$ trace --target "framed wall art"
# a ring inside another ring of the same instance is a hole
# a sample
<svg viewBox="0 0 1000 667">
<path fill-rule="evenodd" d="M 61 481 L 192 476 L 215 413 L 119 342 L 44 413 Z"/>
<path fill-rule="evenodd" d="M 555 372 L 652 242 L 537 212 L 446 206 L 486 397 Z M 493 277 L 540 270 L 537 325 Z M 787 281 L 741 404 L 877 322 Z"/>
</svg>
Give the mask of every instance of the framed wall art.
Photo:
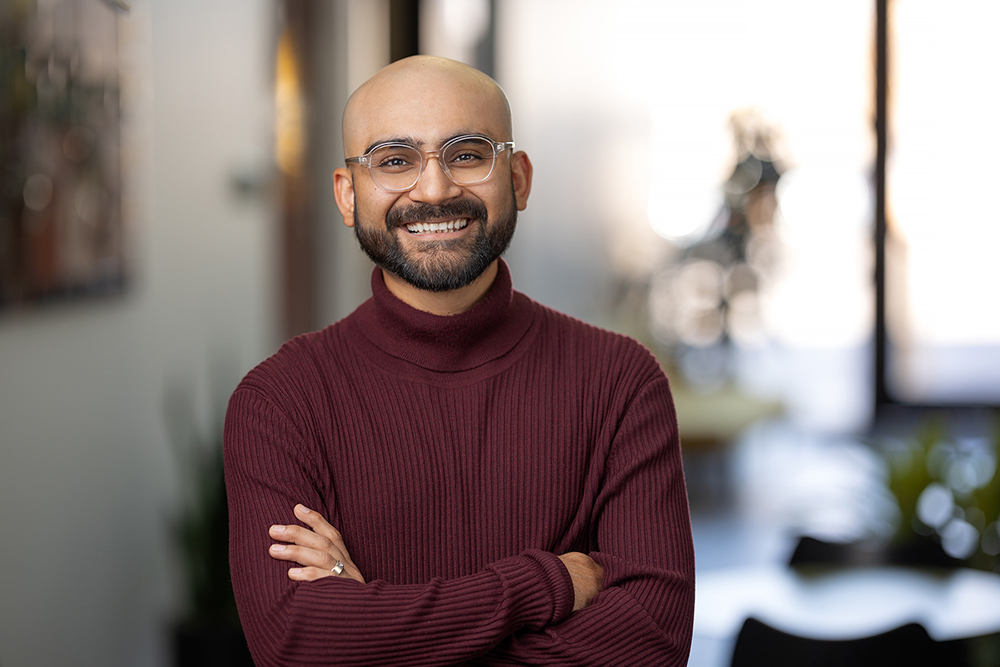
<svg viewBox="0 0 1000 667">
<path fill-rule="evenodd" d="M 121 196 L 121 158 L 118 23 L 122 6 L 100 0 L 5 0 L 0 7 L 0 313 L 34 303 L 121 292 L 126 283 Z"/>
</svg>

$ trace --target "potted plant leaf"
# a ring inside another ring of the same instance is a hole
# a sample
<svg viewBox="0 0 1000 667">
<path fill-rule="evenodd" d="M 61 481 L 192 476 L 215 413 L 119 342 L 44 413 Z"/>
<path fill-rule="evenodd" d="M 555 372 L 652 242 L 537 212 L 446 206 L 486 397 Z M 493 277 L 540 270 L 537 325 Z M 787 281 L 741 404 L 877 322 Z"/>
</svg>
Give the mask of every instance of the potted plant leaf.
<svg viewBox="0 0 1000 667">
<path fill-rule="evenodd" d="M 189 393 L 176 386 L 167 391 L 166 412 L 169 435 L 178 459 L 181 493 L 180 511 L 170 520 L 170 531 L 180 560 L 187 591 L 187 609 L 172 626 L 174 663 L 186 667 L 208 666 L 219 667 L 253 665 L 239 621 L 230 578 L 228 552 L 228 507 L 224 479 L 221 410 L 207 435 L 198 428 Z"/>
</svg>

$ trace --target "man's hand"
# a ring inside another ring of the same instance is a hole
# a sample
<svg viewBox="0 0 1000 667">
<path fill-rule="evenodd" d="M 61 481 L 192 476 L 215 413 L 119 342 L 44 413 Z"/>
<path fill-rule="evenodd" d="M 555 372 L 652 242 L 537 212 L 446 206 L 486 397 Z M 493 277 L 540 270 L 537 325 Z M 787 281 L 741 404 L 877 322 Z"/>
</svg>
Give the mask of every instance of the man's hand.
<svg viewBox="0 0 1000 667">
<path fill-rule="evenodd" d="M 299 504 L 294 507 L 294 516 L 311 528 L 294 525 L 275 525 L 270 527 L 269 536 L 287 544 L 273 544 L 268 551 L 272 558 L 293 562 L 301 566 L 289 569 L 288 574 L 289 578 L 299 581 L 311 581 L 330 576 L 338 576 L 352 579 L 365 584 L 364 578 L 351 559 L 340 533 L 317 512 L 310 510 Z M 338 575 L 332 571 L 339 561 L 344 564 L 344 570 Z"/>
<path fill-rule="evenodd" d="M 604 571 L 602 566 L 586 554 L 575 552 L 569 552 L 559 557 L 569 571 L 574 587 L 574 606 L 573 611 L 577 611 L 588 606 L 600 591 L 603 584 Z"/>
</svg>

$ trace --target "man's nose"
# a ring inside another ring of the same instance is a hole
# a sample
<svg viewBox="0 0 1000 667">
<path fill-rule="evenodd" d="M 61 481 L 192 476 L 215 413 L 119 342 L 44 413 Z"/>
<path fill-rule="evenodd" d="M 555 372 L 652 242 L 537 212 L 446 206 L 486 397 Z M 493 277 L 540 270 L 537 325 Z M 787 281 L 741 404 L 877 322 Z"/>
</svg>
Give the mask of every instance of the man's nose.
<svg viewBox="0 0 1000 667">
<path fill-rule="evenodd" d="M 461 187 L 454 183 L 445 172 L 440 163 L 438 156 L 428 156 L 423 172 L 414 188 L 408 193 L 411 200 L 434 204 L 440 203 L 460 196 L 462 191 Z"/>
</svg>

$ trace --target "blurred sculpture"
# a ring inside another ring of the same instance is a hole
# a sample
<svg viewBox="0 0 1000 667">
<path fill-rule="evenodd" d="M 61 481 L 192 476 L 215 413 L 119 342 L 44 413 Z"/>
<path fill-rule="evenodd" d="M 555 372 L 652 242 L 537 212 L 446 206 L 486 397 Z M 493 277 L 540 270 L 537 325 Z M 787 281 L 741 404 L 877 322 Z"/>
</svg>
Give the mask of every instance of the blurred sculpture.
<svg viewBox="0 0 1000 667">
<path fill-rule="evenodd" d="M 774 228 L 777 205 L 775 189 L 783 170 L 775 149 L 777 132 L 756 109 L 735 111 L 729 118 L 736 158 L 732 173 L 723 185 L 723 203 L 716 218 L 699 239 L 680 250 L 670 263 L 653 276 L 650 287 L 649 304 L 650 325 L 658 346 L 667 351 L 686 379 L 695 385 L 716 386 L 728 377 L 729 348 L 733 342 L 747 344 L 761 342 L 763 333 L 759 296 L 762 281 L 773 269 L 776 257 Z"/>
</svg>

